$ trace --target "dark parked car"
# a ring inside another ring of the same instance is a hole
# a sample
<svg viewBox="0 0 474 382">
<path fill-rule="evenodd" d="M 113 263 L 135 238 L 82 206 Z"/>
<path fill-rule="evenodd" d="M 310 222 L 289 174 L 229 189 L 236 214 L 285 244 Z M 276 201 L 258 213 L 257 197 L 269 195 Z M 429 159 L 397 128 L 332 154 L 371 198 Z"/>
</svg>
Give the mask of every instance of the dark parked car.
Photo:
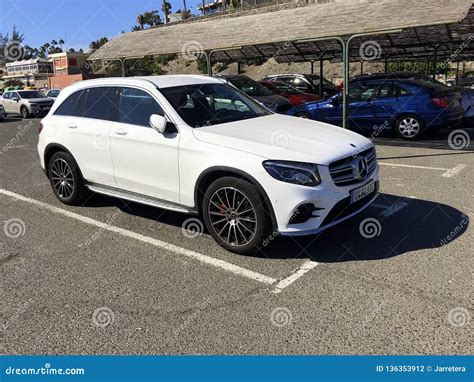
<svg viewBox="0 0 474 382">
<path fill-rule="evenodd" d="M 286 114 L 293 108 L 293 105 L 285 98 L 279 95 L 275 94 L 264 86 L 247 76 L 243 75 L 222 75 L 217 77 L 225 81 L 260 103 L 270 110 L 277 113 Z"/>
<path fill-rule="evenodd" d="M 349 123 L 352 130 L 363 132 L 393 130 L 399 138 L 412 140 L 418 138 L 426 131 L 434 132 L 438 129 L 444 127 L 454 127 L 462 123 L 464 112 L 460 102 L 461 98 L 460 94 L 450 87 L 420 78 L 379 78 L 375 76 L 368 79 L 357 79 L 351 81 L 349 92 Z M 307 117 L 337 125 L 342 125 L 342 94 L 338 94 L 323 102 L 306 104 L 299 107 L 299 113 Z"/>
<path fill-rule="evenodd" d="M 278 75 L 272 75 L 263 79 L 266 81 L 279 81 L 284 82 L 289 84 L 297 89 L 307 93 L 315 94 L 320 95 L 320 83 L 321 79 L 320 76 L 312 74 L 280 74 Z M 337 87 L 329 81 L 323 78 L 322 77 L 323 91 L 323 98 L 326 98 L 336 94 L 338 91 Z"/>
<path fill-rule="evenodd" d="M 259 83 L 266 87 L 274 93 L 286 98 L 295 106 L 299 106 L 305 103 L 310 102 L 318 101 L 321 99 L 319 95 L 308 93 L 303 92 L 284 82 L 278 81 L 259 81 Z"/>
<path fill-rule="evenodd" d="M 461 105 L 464 111 L 464 118 L 463 123 L 464 127 L 474 127 L 474 89 L 465 87 L 466 88 L 456 88 L 460 93 L 462 97 L 461 101 Z"/>
<path fill-rule="evenodd" d="M 473 87 L 474 85 L 474 71 L 470 71 L 465 73 L 459 78 L 458 85 L 464 87 Z"/>
</svg>

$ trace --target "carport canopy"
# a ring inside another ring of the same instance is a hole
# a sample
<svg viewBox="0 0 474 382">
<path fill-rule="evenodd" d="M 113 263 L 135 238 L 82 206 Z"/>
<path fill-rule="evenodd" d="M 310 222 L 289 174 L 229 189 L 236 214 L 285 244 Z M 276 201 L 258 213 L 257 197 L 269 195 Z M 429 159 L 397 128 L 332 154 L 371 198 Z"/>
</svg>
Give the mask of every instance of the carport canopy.
<svg viewBox="0 0 474 382">
<path fill-rule="evenodd" d="M 396 59 L 416 60 L 436 54 L 439 59 L 471 60 L 474 56 L 474 3 L 469 0 L 330 0 L 312 5 L 256 14 L 238 13 L 229 17 L 218 17 L 176 24 L 122 34 L 115 37 L 90 56 L 90 60 L 114 60 L 152 55 L 177 54 L 201 50 L 211 52 L 213 60 L 219 61 L 274 57 L 278 62 L 297 62 L 324 59 L 342 62 L 343 54 L 340 43 L 334 37 L 346 39 L 352 36 L 361 34 L 366 35 L 354 39 L 348 53 L 351 61 L 362 61 L 360 45 L 366 41 L 376 41 L 380 49 L 363 53 L 375 60 Z"/>
<path fill-rule="evenodd" d="M 275 58 L 277 62 L 300 62 L 320 60 L 343 61 L 344 84 L 349 83 L 349 61 L 368 61 L 399 60 L 416 61 L 433 57 L 434 61 L 441 60 L 447 63 L 472 60 L 474 56 L 473 42 L 474 38 L 474 6 L 472 0 L 314 0 L 316 4 L 300 6 L 295 3 L 292 8 L 259 13 L 248 11 L 185 22 L 118 35 L 91 55 L 89 59 L 106 61 L 121 60 L 123 69 L 125 59 L 138 57 L 171 54 L 186 54 L 202 52 L 206 54 L 209 74 L 211 74 L 211 61 L 234 61 L 259 58 Z M 348 126 L 348 84 L 344 88 L 343 107 L 344 128 Z"/>
</svg>

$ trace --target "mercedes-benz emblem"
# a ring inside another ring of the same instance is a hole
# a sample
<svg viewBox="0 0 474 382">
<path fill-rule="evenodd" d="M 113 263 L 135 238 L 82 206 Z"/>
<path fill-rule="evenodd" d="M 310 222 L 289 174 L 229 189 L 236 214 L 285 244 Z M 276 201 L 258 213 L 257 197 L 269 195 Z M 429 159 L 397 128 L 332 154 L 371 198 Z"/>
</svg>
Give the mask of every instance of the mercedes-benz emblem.
<svg viewBox="0 0 474 382">
<path fill-rule="evenodd" d="M 359 177 L 360 179 L 364 179 L 368 174 L 368 166 L 367 162 L 365 158 L 361 157 L 358 162 L 357 166 L 358 174 L 359 172 Z"/>
</svg>

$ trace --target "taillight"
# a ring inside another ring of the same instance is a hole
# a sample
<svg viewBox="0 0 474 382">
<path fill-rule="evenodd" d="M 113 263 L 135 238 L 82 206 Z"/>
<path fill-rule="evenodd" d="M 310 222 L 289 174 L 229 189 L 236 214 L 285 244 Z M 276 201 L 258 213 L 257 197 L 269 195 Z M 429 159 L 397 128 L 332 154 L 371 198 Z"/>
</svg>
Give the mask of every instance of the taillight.
<svg viewBox="0 0 474 382">
<path fill-rule="evenodd" d="M 42 132 L 43 128 L 43 124 L 41 123 L 40 122 L 38 129 L 38 134 L 40 134 Z"/>
<path fill-rule="evenodd" d="M 431 102 L 437 106 L 442 108 L 446 108 L 449 107 L 449 103 L 450 103 L 448 98 L 433 98 L 432 97 Z"/>
</svg>

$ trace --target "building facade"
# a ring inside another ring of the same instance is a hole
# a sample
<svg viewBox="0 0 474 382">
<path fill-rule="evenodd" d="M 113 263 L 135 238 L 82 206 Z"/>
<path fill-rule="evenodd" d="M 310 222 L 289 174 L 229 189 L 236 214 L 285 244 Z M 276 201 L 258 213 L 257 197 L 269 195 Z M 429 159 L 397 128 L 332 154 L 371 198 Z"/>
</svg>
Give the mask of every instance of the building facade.
<svg viewBox="0 0 474 382">
<path fill-rule="evenodd" d="M 6 63 L 7 74 L 3 76 L 3 81 L 14 80 L 18 80 L 22 82 L 26 85 L 36 86 L 38 88 L 47 86 L 48 82 L 48 78 L 54 75 L 52 62 L 47 59 L 41 58 L 36 58 L 34 59 L 17 61 L 9 63 Z"/>
</svg>

